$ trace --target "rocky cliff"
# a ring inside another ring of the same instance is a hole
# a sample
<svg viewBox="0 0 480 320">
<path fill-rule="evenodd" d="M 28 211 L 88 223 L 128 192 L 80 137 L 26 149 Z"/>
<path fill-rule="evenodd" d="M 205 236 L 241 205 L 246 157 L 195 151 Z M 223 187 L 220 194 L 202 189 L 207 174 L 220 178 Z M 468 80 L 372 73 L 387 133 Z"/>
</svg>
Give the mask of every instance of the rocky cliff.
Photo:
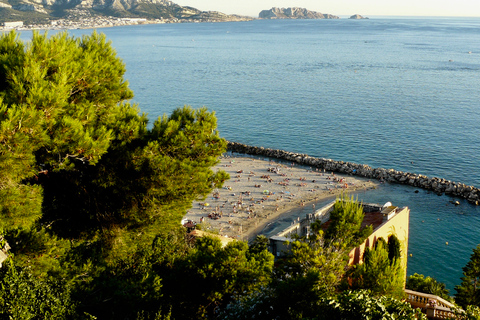
<svg viewBox="0 0 480 320">
<path fill-rule="evenodd" d="M 269 10 L 264 10 L 259 13 L 259 18 L 266 19 L 338 19 L 340 17 L 329 14 L 324 14 L 317 12 L 308 10 L 304 8 L 295 7 L 291 8 L 280 8 L 274 7 Z"/>
<path fill-rule="evenodd" d="M 27 23 L 32 21 L 57 19 L 64 18 L 73 20 L 87 17 L 104 16 L 119 17 L 176 20 L 211 21 L 231 21 L 248 20 L 248 18 L 235 15 L 227 15 L 219 12 L 211 11 L 202 11 L 191 7 L 181 6 L 169 0 L 0 0 L 0 22 L 22 20 Z"/>
</svg>

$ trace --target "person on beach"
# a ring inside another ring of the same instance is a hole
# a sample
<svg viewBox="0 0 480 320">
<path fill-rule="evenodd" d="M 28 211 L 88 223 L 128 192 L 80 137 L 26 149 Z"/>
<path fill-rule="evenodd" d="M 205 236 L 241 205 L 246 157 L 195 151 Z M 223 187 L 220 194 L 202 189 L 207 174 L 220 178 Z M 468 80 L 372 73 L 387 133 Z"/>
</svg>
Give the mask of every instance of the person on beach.
<svg viewBox="0 0 480 320">
<path fill-rule="evenodd" d="M 222 159 L 218 167 L 230 174 L 232 181 L 238 179 L 236 175 L 249 173 L 246 179 L 242 179 L 234 185 L 228 186 L 215 190 L 214 202 L 209 205 L 200 201 L 193 204 L 193 209 L 187 213 L 187 218 L 199 221 L 201 217 L 205 218 L 209 211 L 215 211 L 217 219 L 209 219 L 209 224 L 206 230 L 220 230 L 228 236 L 236 237 L 239 224 L 243 223 L 243 231 L 244 235 L 254 229 L 260 231 L 263 224 L 267 223 L 269 219 L 275 219 L 280 214 L 289 209 L 304 207 L 314 198 L 318 201 L 334 193 L 328 183 L 335 185 L 336 190 L 345 188 L 346 180 L 338 181 L 345 178 L 339 176 L 319 173 L 325 169 L 317 170 L 313 169 L 307 170 L 303 167 L 291 167 L 270 163 L 263 165 L 262 160 L 258 160 L 254 163 L 249 160 L 237 158 L 234 162 L 228 163 L 231 159 Z M 227 210 L 226 216 L 231 217 L 222 222 L 223 210 Z M 279 181 L 275 181 L 275 174 L 283 175 Z M 309 210 L 315 210 L 316 205 L 312 202 Z M 268 167 L 280 173 L 268 172 Z M 268 184 L 268 188 L 261 186 L 269 182 L 275 182 Z M 224 224 L 232 226 L 226 229 Z M 236 192 L 233 191 L 231 186 L 234 186 Z M 357 183 L 364 188 L 364 184 Z M 294 196 L 291 192 L 296 191 Z M 347 187 L 352 188 L 353 184 Z M 250 238 L 251 234 L 246 236 Z"/>
</svg>

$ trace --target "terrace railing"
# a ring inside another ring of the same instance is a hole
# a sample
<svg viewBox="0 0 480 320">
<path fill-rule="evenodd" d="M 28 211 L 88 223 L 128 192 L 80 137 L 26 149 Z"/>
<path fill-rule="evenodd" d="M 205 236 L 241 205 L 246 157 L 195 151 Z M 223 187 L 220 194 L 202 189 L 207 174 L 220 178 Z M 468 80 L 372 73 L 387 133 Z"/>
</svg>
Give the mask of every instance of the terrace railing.
<svg viewBox="0 0 480 320">
<path fill-rule="evenodd" d="M 428 319 L 453 319 L 457 318 L 457 317 L 454 311 L 455 307 L 452 303 L 438 296 L 430 294 L 423 293 L 405 289 L 405 292 L 407 296 L 407 301 L 415 308 L 419 308 L 426 314 Z"/>
</svg>

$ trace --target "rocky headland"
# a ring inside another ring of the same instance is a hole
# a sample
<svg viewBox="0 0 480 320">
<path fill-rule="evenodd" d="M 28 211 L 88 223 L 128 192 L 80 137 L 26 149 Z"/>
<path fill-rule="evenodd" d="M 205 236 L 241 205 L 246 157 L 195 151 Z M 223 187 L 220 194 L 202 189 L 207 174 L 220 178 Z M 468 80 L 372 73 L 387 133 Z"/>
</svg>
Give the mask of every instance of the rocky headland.
<svg viewBox="0 0 480 320">
<path fill-rule="evenodd" d="M 259 13 L 259 18 L 262 19 L 339 19 L 339 17 L 334 15 L 328 14 L 324 14 L 317 12 L 308 10 L 308 9 L 296 7 L 286 8 L 282 8 L 274 7 L 268 10 L 264 10 Z"/>
<path fill-rule="evenodd" d="M 476 187 L 436 177 L 430 177 L 419 174 L 399 171 L 394 169 L 374 168 L 367 165 L 322 158 L 318 158 L 312 157 L 306 154 L 300 154 L 286 151 L 260 147 L 250 146 L 244 144 L 233 142 L 228 142 L 228 150 L 232 152 L 275 158 L 297 163 L 303 165 L 321 169 L 331 172 L 335 172 L 393 183 L 403 184 L 431 191 L 437 194 L 445 194 L 456 197 L 463 198 L 476 205 L 480 205 L 480 189 Z"/>
</svg>

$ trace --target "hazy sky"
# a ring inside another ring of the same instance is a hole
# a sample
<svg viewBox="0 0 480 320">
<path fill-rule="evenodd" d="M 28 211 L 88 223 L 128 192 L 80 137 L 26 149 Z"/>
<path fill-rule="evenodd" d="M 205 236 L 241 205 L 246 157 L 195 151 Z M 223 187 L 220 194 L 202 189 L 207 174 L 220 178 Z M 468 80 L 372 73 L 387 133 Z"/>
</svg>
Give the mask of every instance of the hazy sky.
<svg viewBox="0 0 480 320">
<path fill-rule="evenodd" d="M 269 9 L 273 7 L 300 7 L 319 12 L 342 16 L 342 15 L 349 16 L 355 14 L 360 14 L 365 16 L 374 15 L 429 16 L 461 16 L 480 17 L 480 0 L 332 0 L 328 1 L 318 0 L 173 0 L 173 2 L 183 6 L 190 6 L 203 11 L 219 11 L 228 14 L 237 14 L 258 17 L 258 13 L 262 10 Z"/>
</svg>

